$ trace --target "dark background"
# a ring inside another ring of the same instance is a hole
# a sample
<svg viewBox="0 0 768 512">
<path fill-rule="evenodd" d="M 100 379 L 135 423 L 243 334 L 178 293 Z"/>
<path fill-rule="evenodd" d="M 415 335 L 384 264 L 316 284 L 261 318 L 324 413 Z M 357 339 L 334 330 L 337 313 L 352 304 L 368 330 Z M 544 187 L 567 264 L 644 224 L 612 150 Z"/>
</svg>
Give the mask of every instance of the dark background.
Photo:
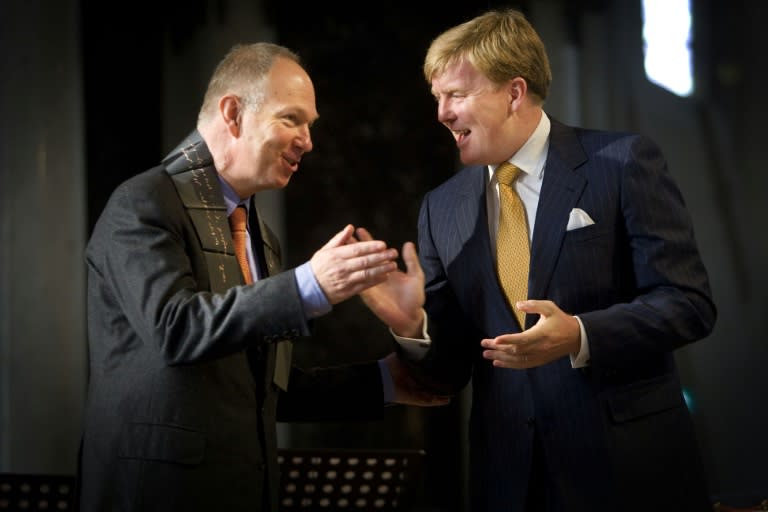
<svg viewBox="0 0 768 512">
<path fill-rule="evenodd" d="M 422 195 L 455 172 L 459 165 L 451 134 L 437 122 L 435 105 L 420 69 L 429 41 L 441 31 L 492 7 L 518 7 L 529 15 L 548 47 L 555 77 L 546 110 L 564 122 L 592 127 L 645 132 L 660 143 L 689 206 L 720 313 L 713 335 L 679 352 L 678 358 L 715 496 L 744 500 L 768 496 L 768 417 L 763 397 L 766 392 L 768 279 L 764 222 L 768 217 L 764 116 L 768 110 L 766 61 L 768 4 L 760 1 L 693 0 L 696 94 L 683 100 L 647 82 L 642 71 L 640 0 L 491 2 L 470 0 L 456 5 L 431 1 L 358 4 L 232 0 L 140 1 L 123 4 L 85 0 L 9 0 L 0 4 L 0 102 L 0 213 L 0 471 L 69 472 L 74 466 L 85 344 L 82 314 L 56 316 L 82 303 L 82 246 L 110 193 L 119 182 L 155 164 L 193 128 L 208 76 L 231 44 L 266 38 L 290 47 L 301 56 L 315 83 L 320 119 L 312 130 L 315 147 L 273 207 L 288 268 L 302 263 L 346 223 L 363 225 L 396 247 L 416 238 L 416 218 Z M 467 396 L 458 397 L 451 406 L 437 409 L 389 407 L 382 422 L 285 425 L 285 446 L 421 448 L 427 452 L 425 499 L 434 510 L 460 511 L 464 502 Z M 393 347 L 390 335 L 357 300 L 349 300 L 317 322 L 318 342 L 296 346 L 296 360 L 304 366 L 382 357 Z M 40 196 L 49 208 L 43 250 L 28 251 L 27 233 L 42 226 L 26 220 L 29 206 Z M 79 185 L 70 208 L 82 207 L 83 216 L 69 221 L 58 203 L 68 189 L 40 187 L 54 172 Z M 53 272 L 74 253 L 66 285 L 52 288 Z M 55 238 L 61 233 L 71 234 L 60 246 Z"/>
</svg>

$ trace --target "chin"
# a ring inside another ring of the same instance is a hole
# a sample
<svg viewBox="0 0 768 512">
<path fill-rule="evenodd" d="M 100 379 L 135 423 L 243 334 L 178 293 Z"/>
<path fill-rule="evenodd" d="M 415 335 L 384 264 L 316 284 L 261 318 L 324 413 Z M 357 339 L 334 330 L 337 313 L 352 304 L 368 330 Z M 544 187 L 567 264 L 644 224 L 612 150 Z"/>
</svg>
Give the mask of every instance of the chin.
<svg viewBox="0 0 768 512">
<path fill-rule="evenodd" d="M 275 184 L 275 188 L 280 189 L 285 188 L 289 183 L 292 175 L 288 175 L 281 180 Z"/>
</svg>

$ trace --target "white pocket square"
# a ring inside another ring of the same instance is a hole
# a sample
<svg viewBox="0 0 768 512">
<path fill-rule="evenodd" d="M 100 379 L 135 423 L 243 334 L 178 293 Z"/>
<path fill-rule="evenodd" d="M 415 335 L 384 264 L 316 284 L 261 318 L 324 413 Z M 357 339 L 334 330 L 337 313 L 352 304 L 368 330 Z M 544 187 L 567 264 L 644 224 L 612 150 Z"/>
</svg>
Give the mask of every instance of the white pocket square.
<svg viewBox="0 0 768 512">
<path fill-rule="evenodd" d="M 575 208 L 571 210 L 566 230 L 567 231 L 578 229 L 594 224 L 594 222 L 590 216 L 583 210 L 579 208 Z"/>
</svg>

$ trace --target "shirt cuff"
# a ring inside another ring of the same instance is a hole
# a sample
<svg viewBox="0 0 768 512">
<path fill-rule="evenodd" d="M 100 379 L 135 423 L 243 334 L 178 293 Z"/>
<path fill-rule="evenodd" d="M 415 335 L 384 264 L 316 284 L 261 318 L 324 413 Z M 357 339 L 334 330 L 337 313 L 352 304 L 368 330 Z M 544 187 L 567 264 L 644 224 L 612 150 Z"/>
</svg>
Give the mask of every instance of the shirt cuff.
<svg viewBox="0 0 768 512">
<path fill-rule="evenodd" d="M 410 338 L 399 336 L 393 332 L 391 328 L 389 329 L 391 334 L 402 349 L 403 353 L 410 359 L 416 361 L 423 359 L 427 352 L 431 344 L 431 339 L 428 333 L 428 318 L 425 311 L 422 310 L 423 314 L 423 321 L 422 338 Z"/>
<path fill-rule="evenodd" d="M 580 329 L 581 343 L 579 353 L 570 355 L 571 364 L 572 368 L 581 368 L 589 366 L 590 352 L 587 334 L 581 319 L 577 316 L 575 316 L 579 324 Z"/>
<path fill-rule="evenodd" d="M 295 276 L 306 317 L 309 319 L 316 318 L 328 313 L 332 310 L 332 306 L 321 289 L 312 271 L 310 262 L 306 262 L 295 269 Z"/>
</svg>

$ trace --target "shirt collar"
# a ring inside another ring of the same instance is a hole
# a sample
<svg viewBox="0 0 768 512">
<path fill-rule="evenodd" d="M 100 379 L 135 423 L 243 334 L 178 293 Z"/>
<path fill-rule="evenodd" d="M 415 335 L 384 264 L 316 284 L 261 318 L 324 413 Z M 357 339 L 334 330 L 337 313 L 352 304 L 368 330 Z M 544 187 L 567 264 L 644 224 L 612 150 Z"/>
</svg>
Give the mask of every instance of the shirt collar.
<svg viewBox="0 0 768 512">
<path fill-rule="evenodd" d="M 549 118 L 543 110 L 539 123 L 531 135 L 525 143 L 508 161 L 519 168 L 525 173 L 540 176 L 543 171 L 547 153 L 549 136 L 551 128 L 551 123 Z M 499 164 L 489 165 L 490 172 L 492 176 Z"/>
<path fill-rule="evenodd" d="M 229 216 L 237 206 L 242 205 L 246 207 L 247 214 L 249 210 L 250 201 L 246 200 L 241 200 L 237 194 L 227 182 L 219 175 L 217 175 L 222 189 L 227 210 L 227 216 Z"/>
</svg>

